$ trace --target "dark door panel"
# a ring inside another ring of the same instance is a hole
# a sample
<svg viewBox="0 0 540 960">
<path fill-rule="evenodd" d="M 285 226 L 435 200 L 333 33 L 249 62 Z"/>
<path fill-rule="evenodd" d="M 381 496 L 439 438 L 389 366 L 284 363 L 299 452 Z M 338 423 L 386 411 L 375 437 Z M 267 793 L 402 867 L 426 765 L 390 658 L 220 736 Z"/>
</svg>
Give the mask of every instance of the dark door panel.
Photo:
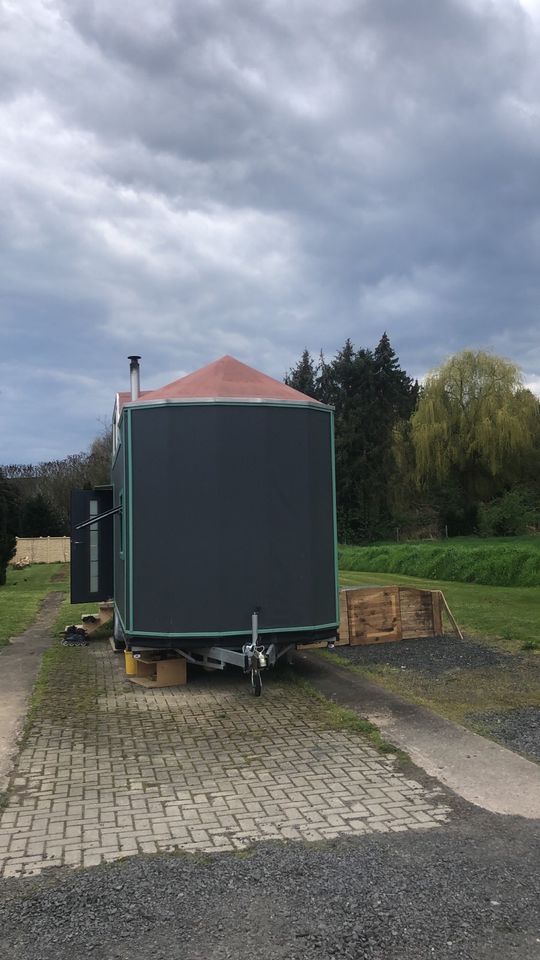
<svg viewBox="0 0 540 960">
<path fill-rule="evenodd" d="M 71 603 L 99 602 L 111 599 L 113 595 L 113 517 L 110 516 L 77 531 L 76 526 L 113 508 L 113 494 L 110 488 L 93 490 L 72 491 L 71 498 Z"/>
</svg>

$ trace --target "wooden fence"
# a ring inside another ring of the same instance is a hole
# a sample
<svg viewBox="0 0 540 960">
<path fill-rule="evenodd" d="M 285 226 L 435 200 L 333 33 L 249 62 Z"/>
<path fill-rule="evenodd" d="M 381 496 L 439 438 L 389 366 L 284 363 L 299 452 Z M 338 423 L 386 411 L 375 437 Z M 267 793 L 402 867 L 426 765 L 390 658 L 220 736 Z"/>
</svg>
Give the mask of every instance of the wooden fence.
<svg viewBox="0 0 540 960">
<path fill-rule="evenodd" d="M 17 538 L 17 542 L 16 553 L 10 562 L 15 563 L 23 560 L 27 558 L 31 563 L 45 563 L 70 562 L 70 537 L 41 537 L 39 538 Z"/>
</svg>

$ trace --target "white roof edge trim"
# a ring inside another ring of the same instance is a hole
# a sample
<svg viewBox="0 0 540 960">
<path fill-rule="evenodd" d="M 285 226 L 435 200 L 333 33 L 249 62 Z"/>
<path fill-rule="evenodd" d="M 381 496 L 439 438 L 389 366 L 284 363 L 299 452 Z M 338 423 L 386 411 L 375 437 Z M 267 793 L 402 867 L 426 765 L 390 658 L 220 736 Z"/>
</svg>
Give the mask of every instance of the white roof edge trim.
<svg viewBox="0 0 540 960">
<path fill-rule="evenodd" d="M 192 397 L 148 399 L 143 397 L 135 401 L 127 401 L 122 406 L 122 410 L 126 408 L 138 408 L 147 405 L 163 405 L 200 404 L 210 403 L 219 404 L 270 404 L 278 406 L 300 407 L 309 406 L 315 409 L 330 411 L 335 409 L 332 405 L 324 404 L 307 397 L 304 401 L 289 400 L 272 398 L 252 397 Z"/>
</svg>

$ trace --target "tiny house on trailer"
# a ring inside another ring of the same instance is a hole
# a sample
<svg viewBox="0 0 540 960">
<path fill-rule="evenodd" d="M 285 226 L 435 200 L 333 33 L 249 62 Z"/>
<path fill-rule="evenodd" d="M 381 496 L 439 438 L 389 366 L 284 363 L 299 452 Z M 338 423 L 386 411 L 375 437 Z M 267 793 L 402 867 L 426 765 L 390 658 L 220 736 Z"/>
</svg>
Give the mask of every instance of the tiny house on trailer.
<svg viewBox="0 0 540 960">
<path fill-rule="evenodd" d="M 131 359 L 131 392 L 117 394 L 114 412 L 111 486 L 72 494 L 72 602 L 114 600 L 114 635 L 116 644 L 135 651 L 148 648 L 176 650 L 190 661 L 220 668 L 231 662 L 252 671 L 252 680 L 260 693 L 260 667 L 275 663 L 276 658 L 296 645 L 335 639 L 339 624 L 336 535 L 333 409 L 227 356 L 158 390 L 140 392 L 138 356 Z"/>
</svg>

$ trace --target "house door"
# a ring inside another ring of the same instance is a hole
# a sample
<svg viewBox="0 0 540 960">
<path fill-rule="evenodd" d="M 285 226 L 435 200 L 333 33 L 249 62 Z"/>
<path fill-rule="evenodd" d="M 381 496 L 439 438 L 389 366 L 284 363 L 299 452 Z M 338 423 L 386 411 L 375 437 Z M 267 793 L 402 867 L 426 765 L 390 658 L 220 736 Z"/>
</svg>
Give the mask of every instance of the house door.
<svg viewBox="0 0 540 960">
<path fill-rule="evenodd" d="M 95 490 L 71 491 L 71 603 L 88 603 L 105 601 L 113 598 L 113 516 L 109 516 L 78 530 L 76 526 L 113 509 L 113 495 L 112 488 L 103 488 Z"/>
</svg>

